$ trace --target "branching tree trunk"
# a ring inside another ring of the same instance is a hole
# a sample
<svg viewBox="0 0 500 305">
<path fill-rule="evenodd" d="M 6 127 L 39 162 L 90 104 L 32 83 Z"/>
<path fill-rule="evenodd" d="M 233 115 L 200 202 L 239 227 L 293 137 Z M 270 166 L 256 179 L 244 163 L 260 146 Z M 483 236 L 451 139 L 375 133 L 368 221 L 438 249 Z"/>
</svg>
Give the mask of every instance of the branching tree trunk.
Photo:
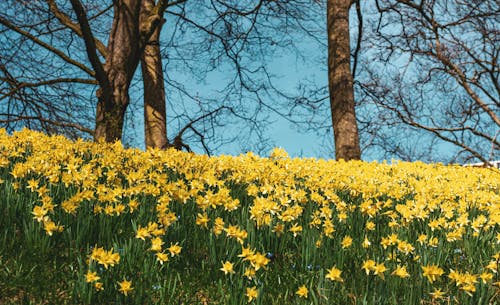
<svg viewBox="0 0 500 305">
<path fill-rule="evenodd" d="M 291 96 L 274 84 L 274 77 L 266 64 L 268 59 L 273 62 L 280 49 L 293 50 L 298 34 L 318 13 L 310 11 L 310 3 L 297 0 L 278 1 L 142 0 L 45 0 L 37 1 L 3 0 L 0 4 L 0 126 L 12 131 L 25 126 L 53 133 L 71 134 L 75 137 L 92 135 L 96 140 L 113 141 L 122 139 L 124 116 L 135 96 L 130 90 L 144 90 L 145 141 L 147 147 L 175 147 L 190 150 L 190 145 L 208 153 L 228 143 L 240 142 L 249 148 L 249 136 L 257 138 L 252 146 L 262 148 L 266 142 L 264 131 L 270 119 L 265 113 L 271 111 L 288 118 L 287 103 L 282 101 Z M 171 101 L 170 126 L 177 126 L 177 133 L 172 133 L 172 144 L 166 137 L 165 101 Z M 169 30 L 160 34 L 163 17 L 168 19 Z M 210 77 L 224 73 L 224 81 L 211 82 Z M 142 71 L 141 80 L 135 72 L 140 62 Z M 165 100 L 165 90 L 173 97 Z M 207 88 L 199 88 L 206 79 Z M 221 130 L 228 125 L 234 126 L 229 130 Z"/>
<path fill-rule="evenodd" d="M 139 17 L 140 1 L 136 0 L 128 1 L 114 1 L 114 7 L 115 13 L 112 27 L 108 43 L 108 50 L 105 64 L 103 68 L 106 74 L 109 85 L 100 81 L 100 91 L 98 91 L 98 103 L 96 117 L 96 130 L 94 136 L 96 140 L 103 139 L 107 141 L 112 141 L 121 140 L 125 113 L 126 109 L 130 102 L 129 91 L 130 83 L 138 65 L 140 56 L 138 43 L 139 33 Z"/>
<path fill-rule="evenodd" d="M 351 5 L 351 0 L 327 0 L 327 7 L 328 49 L 328 73 L 330 100 L 331 113 L 334 136 L 336 159 L 346 159 L 344 160 L 359 159 L 361 157 L 357 124 L 356 120 L 355 109 L 353 85 L 353 78 L 351 73 L 350 62 L 349 9 Z"/>
<path fill-rule="evenodd" d="M 159 45 L 153 46 L 159 39 L 162 15 L 166 7 L 166 1 L 159 1 L 157 5 L 153 0 L 126 0 L 114 1 L 114 17 L 108 41 L 106 63 L 102 65 L 97 54 L 96 40 L 91 31 L 87 17 L 80 0 L 71 0 L 72 7 L 76 14 L 81 28 L 82 36 L 85 42 L 87 55 L 96 75 L 99 85 L 97 93 L 98 101 L 96 114 L 95 141 L 104 140 L 108 142 L 121 140 L 126 109 L 130 102 L 129 87 L 140 60 L 142 60 L 145 86 L 146 137 L 147 146 L 166 147 L 166 128 L 156 127 L 165 124 L 165 103 Z M 152 118 L 152 116 L 160 117 L 160 119 Z"/>
<path fill-rule="evenodd" d="M 95 39 L 90 28 L 86 13 L 79 0 L 71 0 L 72 7 L 76 14 L 85 43 L 87 55 L 96 75 L 99 85 L 97 93 L 98 101 L 96 113 L 96 124 L 94 136 L 94 140 L 104 140 L 108 142 L 121 140 L 125 112 L 130 100 L 128 92 L 131 80 L 139 62 L 139 47 L 138 43 L 139 33 L 139 18 L 140 0 L 134 0 L 114 1 L 114 17 L 108 43 L 106 60 L 104 66 L 100 61 L 96 51 Z"/>
</svg>

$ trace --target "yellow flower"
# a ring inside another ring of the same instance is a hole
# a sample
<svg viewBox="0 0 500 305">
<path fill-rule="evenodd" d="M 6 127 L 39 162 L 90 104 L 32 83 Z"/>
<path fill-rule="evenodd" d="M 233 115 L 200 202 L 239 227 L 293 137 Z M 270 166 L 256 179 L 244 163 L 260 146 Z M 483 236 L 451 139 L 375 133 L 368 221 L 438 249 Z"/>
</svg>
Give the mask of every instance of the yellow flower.
<svg viewBox="0 0 500 305">
<path fill-rule="evenodd" d="M 394 271 L 390 274 L 397 276 L 401 278 L 406 278 L 410 276 L 408 272 L 407 271 L 405 266 L 401 267 L 399 264 Z"/>
<path fill-rule="evenodd" d="M 296 290 L 296 294 L 300 296 L 300 297 L 307 298 L 308 296 L 308 290 L 306 286 L 304 285 L 300 287 L 299 287 L 297 291 Z"/>
<path fill-rule="evenodd" d="M 438 247 L 439 242 L 438 238 L 434 237 L 430 239 L 429 238 L 428 244 L 430 247 L 434 247 L 434 248 Z"/>
<path fill-rule="evenodd" d="M 257 253 L 250 256 L 249 259 L 249 260 L 251 264 L 255 269 L 256 270 L 260 270 L 258 269 L 263 268 L 265 269 L 267 265 L 270 261 L 267 257 L 262 254 L 258 252 Z"/>
<path fill-rule="evenodd" d="M 279 237 L 283 234 L 284 230 L 284 225 L 280 223 L 280 224 L 275 225 L 272 231 L 273 232 Z"/>
<path fill-rule="evenodd" d="M 498 264 L 496 260 L 491 260 L 487 266 L 485 266 L 485 268 L 490 270 L 491 271 L 495 273 L 497 273 L 497 266 Z"/>
<path fill-rule="evenodd" d="M 255 277 L 256 271 L 255 269 L 251 267 L 246 267 L 248 268 L 245 268 L 244 276 L 250 279 L 253 279 Z"/>
<path fill-rule="evenodd" d="M 224 272 L 227 276 L 227 274 L 231 274 L 235 273 L 233 269 L 233 264 L 231 262 L 227 261 L 223 263 L 223 267 L 220 270 Z"/>
<path fill-rule="evenodd" d="M 298 225 L 299 224 L 295 224 L 288 230 L 291 232 L 292 232 L 294 237 L 296 237 L 301 231 L 302 233 L 302 226 Z"/>
<path fill-rule="evenodd" d="M 92 272 L 89 270 L 85 276 L 86 278 L 86 282 L 89 283 L 96 281 L 97 281 L 101 278 L 97 275 L 97 272 Z"/>
<path fill-rule="evenodd" d="M 104 290 L 103 283 L 101 282 L 95 282 L 94 285 L 94 287 L 96 291 L 100 291 Z"/>
<path fill-rule="evenodd" d="M 156 255 L 157 261 L 159 261 L 162 266 L 163 264 L 163 263 L 169 260 L 169 258 L 167 254 L 163 252 L 157 252 Z"/>
<path fill-rule="evenodd" d="M 240 244 L 243 244 L 245 238 L 246 240 L 248 233 L 244 230 L 240 229 L 239 227 L 234 225 L 230 225 L 227 229 L 225 229 L 227 236 L 233 238 L 237 239 Z"/>
<path fill-rule="evenodd" d="M 198 213 L 197 216 L 196 221 L 196 225 L 203 226 L 201 227 L 208 228 L 208 225 L 209 219 L 207 215 L 208 214 L 202 214 Z"/>
<path fill-rule="evenodd" d="M 485 283 L 486 283 L 492 280 L 493 278 L 493 274 L 488 272 L 483 272 L 480 276 L 480 277 L 484 284 Z"/>
<path fill-rule="evenodd" d="M 414 247 L 409 243 L 405 241 L 399 241 L 397 247 L 399 251 L 407 255 L 413 252 L 414 251 Z"/>
<path fill-rule="evenodd" d="M 115 211 L 113 206 L 111 205 L 106 205 L 106 207 L 104 209 L 104 213 L 109 216 L 112 216 L 114 214 L 114 210 Z M 71 205 L 70 208 L 73 208 Z"/>
<path fill-rule="evenodd" d="M 223 232 L 224 228 L 224 220 L 222 218 L 218 217 L 217 217 L 214 222 L 214 224 L 213 231 L 215 235 L 219 235 Z"/>
<path fill-rule="evenodd" d="M 246 294 L 248 301 L 249 302 L 250 302 L 257 298 L 258 294 L 258 292 L 255 286 L 253 287 L 246 288 Z"/>
<path fill-rule="evenodd" d="M 138 208 L 139 204 L 140 203 L 136 200 L 130 200 L 129 204 L 128 202 L 129 212 L 132 213 Z"/>
<path fill-rule="evenodd" d="M 33 218 L 37 220 L 39 222 L 44 221 L 42 220 L 46 219 L 46 215 L 48 211 L 41 206 L 35 206 L 33 209 L 32 213 L 34 216 Z"/>
<path fill-rule="evenodd" d="M 39 183 L 38 181 L 34 179 L 31 179 L 27 181 L 27 188 L 30 189 L 31 192 L 34 192 L 38 187 L 38 183 Z"/>
<path fill-rule="evenodd" d="M 423 266 L 421 267 L 423 271 L 423 276 L 427 277 L 428 281 L 432 283 L 438 279 L 444 272 L 441 268 L 435 265 L 432 265 L 428 266 Z"/>
<path fill-rule="evenodd" d="M 370 221 L 368 221 L 365 226 L 366 230 L 371 231 L 373 231 L 374 230 L 376 226 L 374 222 Z"/>
<path fill-rule="evenodd" d="M 399 240 L 397 235 L 396 234 L 392 234 L 386 237 L 383 237 L 381 240 L 381 244 L 385 250 L 388 246 L 390 246 L 395 245 Z"/>
<path fill-rule="evenodd" d="M 377 275 L 383 279 L 384 279 L 384 273 L 387 269 L 383 263 L 379 263 L 381 264 L 377 264 L 373 267 L 374 275 Z"/>
<path fill-rule="evenodd" d="M 474 295 L 473 294 L 476 290 L 476 286 L 473 284 L 467 284 L 460 287 L 460 289 L 464 291 L 470 296 Z"/>
<path fill-rule="evenodd" d="M 45 220 L 47 221 L 44 221 L 44 229 L 49 236 L 52 236 L 54 232 L 62 232 L 63 230 L 63 226 L 59 225 L 56 225 L 53 221 L 49 220 Z"/>
<path fill-rule="evenodd" d="M 343 282 L 343 278 L 342 280 L 341 275 L 342 271 L 341 270 L 336 268 L 337 267 L 332 267 L 332 268 L 328 270 L 328 274 L 324 277 L 333 281 Z"/>
<path fill-rule="evenodd" d="M 162 246 L 164 243 L 160 237 L 156 237 L 151 240 L 152 244 L 151 248 L 149 249 L 152 251 L 158 252 L 162 250 Z"/>
<path fill-rule="evenodd" d="M 371 243 L 367 237 L 365 237 L 363 242 L 362 245 L 363 248 L 367 248 L 370 247 Z"/>
<path fill-rule="evenodd" d="M 285 159 L 289 158 L 289 156 L 288 154 L 283 148 L 279 147 L 275 147 L 271 152 L 269 158 L 272 159 Z"/>
<path fill-rule="evenodd" d="M 376 262 L 372 260 L 367 260 L 363 262 L 362 269 L 364 269 L 367 275 L 371 272 L 369 271 L 373 271 L 376 265 Z"/>
<path fill-rule="evenodd" d="M 423 245 L 427 239 L 427 235 L 423 234 L 419 235 L 419 236 L 417 240 L 421 245 Z"/>
<path fill-rule="evenodd" d="M 348 215 L 344 212 L 340 212 L 337 216 L 337 217 L 339 220 L 339 222 L 345 221 L 347 219 Z"/>
<path fill-rule="evenodd" d="M 435 288 L 433 292 L 431 293 L 430 294 L 432 298 L 437 300 L 438 299 L 442 299 L 444 297 L 445 293 L 440 290 L 441 289 Z"/>
<path fill-rule="evenodd" d="M 118 253 L 113 253 L 113 248 L 109 251 L 104 250 L 102 247 L 98 247 L 100 248 L 95 248 L 92 250 L 91 259 L 97 261 L 98 263 L 103 265 L 106 269 L 110 266 L 114 266 L 116 264 L 120 261 L 120 257 Z"/>
<path fill-rule="evenodd" d="M 126 207 L 124 206 L 126 205 L 120 204 L 116 204 L 115 208 L 114 209 L 115 213 L 118 215 L 119 215 L 124 212 Z"/>
<path fill-rule="evenodd" d="M 131 281 L 127 281 L 125 278 L 122 282 L 118 282 L 119 287 L 120 285 L 119 291 L 126 296 L 127 296 L 129 292 L 133 290 L 132 286 L 131 288 L 132 283 Z"/>
<path fill-rule="evenodd" d="M 353 241 L 351 237 L 349 236 L 345 236 L 342 241 L 341 244 L 342 248 L 344 249 L 349 248 L 352 244 Z"/>
<path fill-rule="evenodd" d="M 168 248 L 168 249 L 172 257 L 180 254 L 182 249 L 181 245 L 180 247 L 177 243 L 172 245 Z"/>
<path fill-rule="evenodd" d="M 145 238 L 151 237 L 151 236 L 147 228 L 145 227 L 140 227 L 137 229 L 136 238 L 140 239 L 145 240 Z"/>
<path fill-rule="evenodd" d="M 247 260 L 252 256 L 254 255 L 254 251 L 249 247 L 250 248 L 246 248 L 242 246 L 242 253 L 237 256 L 243 258 L 243 261 Z"/>
</svg>

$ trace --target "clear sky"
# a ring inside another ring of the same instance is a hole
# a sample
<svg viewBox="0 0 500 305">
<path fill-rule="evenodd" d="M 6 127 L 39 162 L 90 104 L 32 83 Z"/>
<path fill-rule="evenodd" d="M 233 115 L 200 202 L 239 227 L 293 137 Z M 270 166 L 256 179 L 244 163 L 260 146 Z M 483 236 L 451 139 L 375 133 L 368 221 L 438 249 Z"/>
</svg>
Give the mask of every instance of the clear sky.
<svg viewBox="0 0 500 305">
<path fill-rule="evenodd" d="M 283 118 L 275 114 L 270 114 L 270 124 L 266 133 L 273 147 L 281 147 L 285 149 L 291 157 L 302 157 L 333 158 L 333 148 L 329 147 L 325 147 L 324 137 L 313 132 L 299 132 L 297 127 Z M 311 66 L 311 63 L 305 63 L 297 59 L 293 53 L 288 53 L 274 58 L 268 65 L 269 72 L 275 76 L 273 84 L 287 92 L 293 92 L 302 80 L 314 78 L 319 83 L 327 84 L 327 74 L 326 69 L 319 64 Z M 170 77 L 175 79 L 180 82 L 184 83 L 192 90 L 191 95 L 194 92 L 203 92 L 220 89 L 217 85 L 224 84 L 223 74 L 215 72 L 208 75 L 207 79 L 200 83 L 196 83 L 186 77 L 190 74 L 183 75 L 175 71 L 170 71 Z M 133 141 L 129 143 L 134 146 L 143 147 L 144 143 L 143 124 L 143 113 L 137 113 L 142 103 L 142 97 L 139 90 L 134 98 L 137 100 L 137 108 L 134 113 L 135 126 L 134 130 L 127 130 L 124 132 L 133 133 Z M 241 143 L 235 143 L 233 144 L 227 144 L 216 152 L 218 153 L 231 154 L 236 155 L 245 152 L 241 150 Z M 171 126 L 172 122 L 169 122 L 167 127 L 170 138 L 179 126 Z M 306 45 L 304 52 L 315 52 L 314 57 L 318 56 L 317 50 L 308 50 Z M 273 105 L 274 100 L 265 100 L 266 103 Z M 168 87 L 167 88 L 167 99 L 176 97 L 169 96 Z M 173 110 L 167 108 L 167 115 L 173 115 L 168 112 Z M 262 154 L 268 154 L 271 148 Z M 329 116 L 329 112 L 325 112 L 325 116 Z M 202 153 L 203 151 L 196 150 L 196 152 Z M 329 103 L 326 99 L 324 103 Z M 329 144 L 333 146 L 333 141 Z M 326 106 L 325 110 L 329 110 Z"/>
</svg>

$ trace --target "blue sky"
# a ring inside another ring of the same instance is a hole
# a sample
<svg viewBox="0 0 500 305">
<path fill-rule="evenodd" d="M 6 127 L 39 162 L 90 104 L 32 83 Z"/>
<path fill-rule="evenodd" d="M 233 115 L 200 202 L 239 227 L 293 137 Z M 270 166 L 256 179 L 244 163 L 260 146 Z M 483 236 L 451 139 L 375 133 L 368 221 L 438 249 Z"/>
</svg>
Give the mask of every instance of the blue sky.
<svg viewBox="0 0 500 305">
<path fill-rule="evenodd" d="M 284 148 L 291 157 L 302 157 L 333 158 L 333 148 L 325 146 L 324 137 L 313 132 L 299 132 L 297 127 L 278 115 L 270 113 L 268 118 L 271 122 L 266 133 L 272 146 Z M 321 64 L 311 65 L 312 60 L 306 63 L 296 57 L 293 52 L 286 53 L 282 52 L 280 56 L 274 57 L 267 67 L 274 76 L 273 84 L 284 91 L 294 93 L 299 83 L 307 79 L 312 79 L 319 84 L 327 84 L 327 74 L 326 67 Z M 184 74 L 178 71 L 169 71 L 171 78 L 186 85 L 192 90 L 190 94 L 220 90 L 222 85 L 226 83 L 223 66 L 217 71 L 212 72 L 201 82 L 194 82 L 189 74 Z M 129 130 L 124 132 L 132 132 L 134 139 L 130 145 L 142 147 L 144 142 L 142 113 L 136 113 L 134 117 L 136 130 Z M 226 144 L 226 145 L 215 153 L 238 155 L 243 152 L 242 143 Z M 310 46 L 304 45 L 303 53 L 309 56 L 306 52 L 310 52 L 310 56 L 321 57 L 317 49 L 311 50 Z M 170 139 L 178 127 L 173 122 L 167 122 L 167 127 Z M 135 95 L 138 111 L 142 103 L 142 95 Z M 167 87 L 166 98 L 175 100 L 176 96 L 170 96 Z M 269 99 L 265 103 L 272 104 L 276 101 Z M 173 115 L 168 111 L 174 111 L 167 107 L 167 115 Z M 265 155 L 270 152 L 271 146 L 269 150 L 261 153 Z M 324 115 L 329 117 L 329 110 Z M 199 154 L 202 150 L 195 149 Z M 333 146 L 333 140 L 328 144 Z M 225 68 L 231 70 L 232 66 Z M 326 106 L 325 111 L 330 109 Z M 140 74 L 140 69 L 136 72 Z"/>
</svg>

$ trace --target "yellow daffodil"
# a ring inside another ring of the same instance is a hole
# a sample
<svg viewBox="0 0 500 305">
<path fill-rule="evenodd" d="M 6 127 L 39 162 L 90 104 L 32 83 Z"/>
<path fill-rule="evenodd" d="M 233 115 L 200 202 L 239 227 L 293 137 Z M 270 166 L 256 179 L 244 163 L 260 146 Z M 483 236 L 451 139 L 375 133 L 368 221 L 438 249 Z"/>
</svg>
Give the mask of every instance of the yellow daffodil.
<svg viewBox="0 0 500 305">
<path fill-rule="evenodd" d="M 249 303 L 258 298 L 258 292 L 256 287 L 254 286 L 255 287 L 250 287 L 246 288 L 246 294 L 247 300 Z"/>
<path fill-rule="evenodd" d="M 118 283 L 119 287 L 119 291 L 126 296 L 127 296 L 129 292 L 130 292 L 135 288 L 132 288 L 132 282 L 125 279 L 123 281 L 119 282 Z"/>
<path fill-rule="evenodd" d="M 341 242 L 341 246 L 344 250 L 345 249 L 349 248 L 352 244 L 353 241 L 351 237 L 349 236 L 345 236 Z"/>
<path fill-rule="evenodd" d="M 430 294 L 432 298 L 433 299 L 437 300 L 442 299 L 444 298 L 445 294 L 442 290 L 437 288 L 431 293 Z"/>
<path fill-rule="evenodd" d="M 152 239 L 151 240 L 152 245 L 150 249 L 152 251 L 158 252 L 162 250 L 162 246 L 164 243 L 160 237 L 156 237 Z"/>
<path fill-rule="evenodd" d="M 168 261 L 169 259 L 168 254 L 167 254 L 163 252 L 158 252 L 154 255 L 156 255 L 156 258 L 158 262 L 162 265 L 163 265 L 163 263 Z"/>
<path fill-rule="evenodd" d="M 308 297 L 308 292 L 309 292 L 307 287 L 304 285 L 302 286 L 300 286 L 296 292 L 296 293 L 299 297 L 306 298 Z"/>
<path fill-rule="evenodd" d="M 256 271 L 253 267 L 246 267 L 244 273 L 244 277 L 247 277 L 249 279 L 253 279 L 255 277 Z"/>
<path fill-rule="evenodd" d="M 86 282 L 89 283 L 94 282 L 99 280 L 100 278 L 97 274 L 97 272 L 93 272 L 89 270 L 85 276 L 86 278 Z"/>
<path fill-rule="evenodd" d="M 364 269 L 366 274 L 368 275 L 371 272 L 369 271 L 373 271 L 376 265 L 376 262 L 372 260 L 367 260 L 363 262 L 362 269 Z"/>
<path fill-rule="evenodd" d="M 233 264 L 231 262 L 227 261 L 225 262 L 223 262 L 222 268 L 219 269 L 225 273 L 223 274 L 232 274 L 236 272 L 233 269 Z"/>
<path fill-rule="evenodd" d="M 395 270 L 390 274 L 393 275 L 397 276 L 401 278 L 406 278 L 410 277 L 409 273 L 407 271 L 405 266 L 402 266 L 398 265 Z"/>
<path fill-rule="evenodd" d="M 342 271 L 341 270 L 336 268 L 337 267 L 331 267 L 333 268 L 329 269 L 327 274 L 325 277 L 333 281 L 343 282 L 343 280 L 341 276 Z"/>
<path fill-rule="evenodd" d="M 41 222 L 45 219 L 48 212 L 48 210 L 47 210 L 41 206 L 35 206 L 33 209 L 32 214 L 35 216 L 33 217 L 37 222 Z"/>
<path fill-rule="evenodd" d="M 94 285 L 94 287 L 96 291 L 100 291 L 104 290 L 103 283 L 101 282 L 95 282 Z"/>
<path fill-rule="evenodd" d="M 423 266 L 421 267 L 423 271 L 423 276 L 427 277 L 427 278 L 431 284 L 432 283 L 437 280 L 440 276 L 444 274 L 444 270 L 439 267 L 435 265 L 431 265 L 427 266 Z"/>
<path fill-rule="evenodd" d="M 201 227 L 208 228 L 208 225 L 209 219 L 207 215 L 208 214 L 202 214 L 198 213 L 197 216 L 196 221 L 196 225 L 203 226 Z"/>
<path fill-rule="evenodd" d="M 149 231 L 146 227 L 139 227 L 137 230 L 136 234 L 136 238 L 144 240 L 147 238 L 151 237 L 151 235 Z"/>
<path fill-rule="evenodd" d="M 172 244 L 168 249 L 168 250 L 170 253 L 172 257 L 179 255 L 181 253 L 182 247 L 180 246 L 176 243 L 177 244 Z"/>
</svg>

